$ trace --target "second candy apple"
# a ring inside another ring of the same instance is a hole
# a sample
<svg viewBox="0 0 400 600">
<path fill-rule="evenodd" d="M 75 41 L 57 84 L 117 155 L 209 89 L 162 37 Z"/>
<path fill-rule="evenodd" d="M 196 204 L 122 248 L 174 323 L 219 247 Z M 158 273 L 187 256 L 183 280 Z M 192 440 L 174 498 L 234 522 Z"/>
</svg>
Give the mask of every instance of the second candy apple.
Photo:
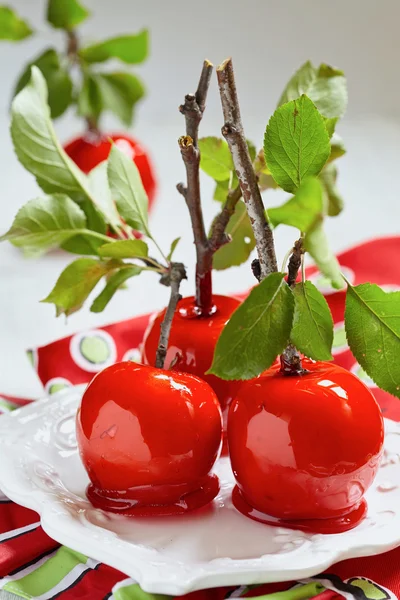
<svg viewBox="0 0 400 600">
<path fill-rule="evenodd" d="M 224 418 L 226 420 L 227 410 L 232 399 L 236 394 L 241 384 L 237 381 L 225 381 L 213 375 L 205 375 L 211 365 L 216 344 L 222 330 L 229 319 L 240 303 L 236 298 L 218 295 L 213 295 L 213 307 L 208 315 L 201 315 L 195 304 L 194 297 L 187 297 L 180 300 L 173 320 L 165 364 L 167 369 L 171 363 L 175 363 L 174 369 L 201 377 L 213 388 L 219 400 Z M 142 353 L 143 361 L 148 364 L 154 364 L 160 332 L 160 326 L 165 314 L 165 309 L 153 321 L 145 334 Z"/>
</svg>

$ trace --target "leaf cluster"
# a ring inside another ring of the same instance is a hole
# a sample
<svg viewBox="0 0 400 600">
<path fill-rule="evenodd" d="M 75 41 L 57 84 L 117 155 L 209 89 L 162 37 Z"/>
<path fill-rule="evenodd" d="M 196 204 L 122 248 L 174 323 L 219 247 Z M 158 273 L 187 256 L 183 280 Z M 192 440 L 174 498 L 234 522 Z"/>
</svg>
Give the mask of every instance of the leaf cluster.
<svg viewBox="0 0 400 600">
<path fill-rule="evenodd" d="M 54 47 L 46 48 L 28 63 L 18 78 L 13 95 L 16 96 L 28 83 L 32 66 L 37 66 L 45 78 L 48 90 L 48 102 L 53 119 L 60 117 L 70 106 L 75 106 L 78 114 L 97 125 L 103 112 L 110 111 L 126 125 L 131 125 L 133 119 L 135 105 L 145 96 L 145 87 L 140 77 L 132 72 L 121 69 L 105 71 L 102 67 L 111 61 L 117 61 L 128 66 L 142 64 L 149 55 L 149 32 L 144 29 L 138 33 L 115 36 L 98 42 L 80 46 L 76 30 L 90 15 L 89 11 L 79 0 L 48 0 L 47 4 L 46 21 L 53 27 L 64 31 L 66 35 L 66 51 L 61 53 Z M 9 7 L 0 6 L 0 39 L 14 42 L 23 40 L 35 33 L 31 26 Z"/>
</svg>

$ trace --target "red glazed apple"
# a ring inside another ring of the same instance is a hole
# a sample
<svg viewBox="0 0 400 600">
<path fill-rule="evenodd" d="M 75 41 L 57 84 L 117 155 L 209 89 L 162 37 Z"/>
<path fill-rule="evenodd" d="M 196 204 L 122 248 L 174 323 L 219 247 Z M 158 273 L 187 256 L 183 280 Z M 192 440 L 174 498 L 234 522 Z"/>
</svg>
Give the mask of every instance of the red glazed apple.
<svg viewBox="0 0 400 600">
<path fill-rule="evenodd" d="M 234 311 L 240 304 L 238 299 L 217 295 L 213 295 L 214 306 L 209 316 L 201 316 L 195 305 L 194 297 L 187 297 L 180 300 L 172 325 L 169 341 L 168 351 L 165 364 L 168 367 L 172 361 L 176 361 L 174 369 L 201 377 L 214 389 L 220 403 L 225 422 L 228 407 L 242 382 L 232 381 L 224 381 L 213 375 L 205 375 L 206 371 L 210 368 L 213 358 L 215 347 L 222 330 Z M 145 334 L 142 353 L 143 362 L 154 365 L 160 332 L 160 326 L 165 314 L 164 309 L 150 325 Z"/>
<path fill-rule="evenodd" d="M 266 523 L 329 533 L 341 532 L 354 527 L 365 515 L 366 505 L 363 495 L 371 484 L 378 469 L 384 437 L 382 416 L 378 404 L 369 389 L 355 376 L 341 367 L 328 363 L 317 363 L 304 359 L 303 366 L 309 373 L 302 375 L 284 375 L 278 366 L 274 366 L 262 376 L 243 385 L 231 405 L 228 420 L 228 438 L 231 463 L 237 483 L 233 496 L 234 505 L 249 517 Z"/>
<path fill-rule="evenodd" d="M 111 366 L 96 375 L 85 391 L 77 417 L 77 437 L 81 458 L 91 481 L 87 491 L 88 497 L 94 506 L 107 510 L 134 516 L 178 514 L 207 505 L 219 492 L 218 478 L 210 472 L 220 452 L 222 433 L 221 413 L 216 396 L 208 384 L 196 377 L 187 374 L 165 371 L 129 362 L 122 362 Z"/>
<path fill-rule="evenodd" d="M 64 150 L 68 155 L 78 166 L 83 172 L 88 173 L 100 163 L 107 159 L 111 149 L 111 140 L 134 161 L 140 173 L 144 187 L 147 193 L 150 205 L 154 199 L 156 185 L 155 181 L 153 168 L 148 155 L 138 142 L 133 138 L 124 134 L 113 134 L 111 135 L 103 134 L 100 138 L 96 135 L 89 133 L 84 136 L 76 138 L 64 146 Z"/>
</svg>

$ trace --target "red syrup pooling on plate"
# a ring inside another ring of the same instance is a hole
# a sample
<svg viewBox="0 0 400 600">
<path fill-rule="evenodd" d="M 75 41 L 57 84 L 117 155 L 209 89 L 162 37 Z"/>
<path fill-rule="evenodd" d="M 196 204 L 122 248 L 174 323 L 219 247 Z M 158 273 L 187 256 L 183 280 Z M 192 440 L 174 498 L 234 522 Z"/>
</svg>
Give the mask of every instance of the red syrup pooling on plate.
<svg viewBox="0 0 400 600">
<path fill-rule="evenodd" d="M 237 485 L 232 497 L 236 508 L 250 518 L 272 525 L 277 525 L 317 532 L 338 533 L 355 527 L 366 514 L 366 504 L 363 497 L 373 481 L 380 463 L 384 438 L 383 421 L 380 409 L 370 390 L 350 372 L 336 365 L 304 359 L 302 364 L 307 373 L 285 375 L 277 364 L 259 378 L 243 384 L 231 405 L 228 420 L 228 437 L 231 462 Z"/>
<path fill-rule="evenodd" d="M 299 530 L 309 533 L 334 534 L 342 533 L 354 528 L 362 522 L 367 513 L 367 501 L 363 499 L 351 510 L 345 515 L 323 519 L 297 519 L 299 520 L 282 519 L 268 515 L 257 510 L 248 504 L 237 486 L 235 486 L 232 495 L 232 500 L 234 505 L 237 510 L 247 517 L 253 520 L 267 525 L 292 529 Z"/>
<path fill-rule="evenodd" d="M 212 363 L 215 347 L 222 330 L 234 311 L 239 307 L 240 301 L 235 298 L 219 295 L 212 295 L 213 305 L 208 315 L 203 315 L 195 303 L 194 297 L 186 297 L 180 300 L 173 320 L 165 364 L 167 368 L 173 363 L 172 370 L 193 374 L 205 380 L 214 390 L 218 398 L 222 410 L 225 432 L 228 409 L 232 400 L 236 395 L 242 383 L 241 381 L 225 381 L 213 375 L 205 375 Z M 165 310 L 160 313 L 150 325 L 144 336 L 142 359 L 145 364 L 154 364 L 159 340 L 160 326 L 165 314 Z M 227 445 L 224 438 L 223 455 L 227 455 Z"/>
<path fill-rule="evenodd" d="M 113 492 L 96 488 L 92 483 L 87 487 L 87 496 L 93 506 L 107 511 L 122 514 L 126 516 L 146 517 L 179 515 L 202 508 L 210 503 L 217 495 L 219 491 L 219 481 L 217 476 L 210 474 L 202 481 L 196 482 L 194 486 L 189 484 L 148 486 Z"/>
<path fill-rule="evenodd" d="M 115 364 L 96 375 L 84 393 L 77 417 L 77 440 L 81 458 L 91 481 L 87 491 L 88 498 L 94 506 L 109 511 L 134 516 L 174 515 L 198 509 L 211 502 L 219 491 L 219 479 L 210 472 L 220 452 L 222 440 L 222 422 L 220 406 L 214 392 L 207 383 L 189 374 L 166 371 L 129 362 Z"/>
</svg>

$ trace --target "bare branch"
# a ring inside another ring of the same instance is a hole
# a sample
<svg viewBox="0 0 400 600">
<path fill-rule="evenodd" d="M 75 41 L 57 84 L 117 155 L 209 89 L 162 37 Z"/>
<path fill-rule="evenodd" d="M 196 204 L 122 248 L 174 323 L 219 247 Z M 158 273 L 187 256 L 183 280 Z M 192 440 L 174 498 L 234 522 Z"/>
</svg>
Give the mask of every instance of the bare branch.
<svg viewBox="0 0 400 600">
<path fill-rule="evenodd" d="M 290 287 L 294 287 L 296 282 L 299 270 L 301 266 L 302 256 L 304 252 L 303 247 L 303 238 L 301 238 L 295 242 L 291 256 L 288 265 L 288 274 L 287 283 Z"/>
<path fill-rule="evenodd" d="M 257 280 L 259 283 L 261 280 L 261 273 L 260 262 L 258 258 L 257 258 L 252 261 L 251 266 L 252 272 L 254 276 Z"/>
<path fill-rule="evenodd" d="M 182 183 L 178 183 L 176 187 L 179 193 L 185 198 L 186 198 L 187 193 L 187 189 L 185 185 L 181 182 Z"/>
<path fill-rule="evenodd" d="M 178 184 L 178 189 L 185 199 L 190 215 L 193 231 L 195 244 L 198 257 L 203 255 L 208 250 L 208 239 L 206 233 L 201 205 L 199 168 L 200 156 L 199 150 L 194 145 L 191 136 L 181 136 L 178 141 L 186 171 L 187 179 L 187 184 L 186 188 L 183 184 Z"/>
<path fill-rule="evenodd" d="M 186 126 L 186 134 L 191 137 L 193 141 L 193 145 L 197 148 L 198 140 L 198 129 L 205 107 L 208 90 L 214 65 L 209 61 L 205 59 L 202 70 L 197 90 L 195 94 L 186 94 L 184 104 L 179 107 L 180 112 L 185 116 Z"/>
<path fill-rule="evenodd" d="M 237 202 L 239 201 L 242 195 L 240 187 L 237 188 L 230 191 L 221 211 L 215 218 L 212 224 L 209 236 L 209 244 L 213 252 L 217 250 L 222 246 L 232 240 L 225 232 L 227 226 L 232 215 L 234 214 Z"/>
<path fill-rule="evenodd" d="M 200 164 L 200 153 L 198 147 L 198 129 L 204 110 L 213 66 L 207 59 L 204 63 L 196 93 L 186 95 L 184 104 L 180 106 L 181 113 L 185 116 L 186 128 L 186 135 L 179 138 L 178 142 L 186 169 L 187 181 L 186 187 L 182 184 L 178 184 L 178 190 L 184 197 L 190 214 L 196 250 L 196 303 L 199 309 L 208 315 L 212 307 L 212 261 L 213 253 L 206 233 L 201 203 L 199 168 Z"/>
<path fill-rule="evenodd" d="M 155 366 L 160 369 L 164 368 L 165 359 L 167 354 L 168 344 L 169 337 L 173 319 L 178 303 L 181 298 L 180 291 L 180 285 L 182 280 L 187 278 L 185 267 L 182 263 L 171 263 L 169 276 L 170 294 L 170 298 L 164 318 L 161 324 L 161 328 L 159 342 L 157 350 Z"/>
<path fill-rule="evenodd" d="M 281 369 L 284 374 L 289 375 L 294 375 L 305 374 L 306 370 L 303 369 L 301 356 L 297 349 L 293 344 L 289 344 L 280 357 L 281 363 Z M 293 250 L 288 263 L 288 273 L 287 282 L 288 286 L 292 288 L 295 286 L 299 270 L 300 269 L 304 252 L 303 245 L 303 238 L 301 237 L 294 243 Z"/>
<path fill-rule="evenodd" d="M 217 69 L 218 82 L 225 123 L 222 129 L 222 133 L 229 145 L 242 193 L 255 237 L 261 272 L 261 279 L 263 279 L 270 273 L 277 270 L 277 265 L 272 231 L 267 220 L 261 195 L 249 153 L 241 119 L 239 104 L 236 88 L 232 63 L 232 59 L 226 59 Z"/>
<path fill-rule="evenodd" d="M 303 369 L 301 357 L 298 351 L 293 344 L 289 344 L 280 357 L 281 367 L 282 373 L 288 376 L 295 376 L 307 374 L 307 370 Z"/>
</svg>

